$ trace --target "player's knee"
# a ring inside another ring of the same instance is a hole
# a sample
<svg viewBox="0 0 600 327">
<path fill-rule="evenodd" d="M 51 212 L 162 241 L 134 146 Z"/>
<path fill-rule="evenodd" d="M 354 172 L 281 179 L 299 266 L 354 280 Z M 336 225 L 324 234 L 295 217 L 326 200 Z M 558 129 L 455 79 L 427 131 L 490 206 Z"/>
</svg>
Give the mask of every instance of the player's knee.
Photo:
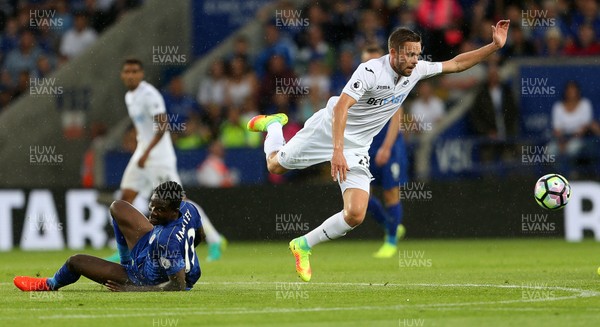
<svg viewBox="0 0 600 327">
<path fill-rule="evenodd" d="M 66 262 L 67 267 L 69 270 L 74 272 L 79 271 L 79 266 L 80 268 L 83 263 L 83 261 L 84 255 L 80 254 L 76 254 L 69 257 Z"/>
<path fill-rule="evenodd" d="M 123 200 L 116 200 L 112 202 L 109 208 L 110 213 L 113 218 L 116 218 L 118 215 L 118 213 L 123 206 L 125 201 Z"/>
<path fill-rule="evenodd" d="M 352 227 L 355 227 L 361 224 L 364 220 L 366 213 L 366 206 L 360 206 L 354 205 L 356 206 L 351 206 L 344 210 L 344 218 L 348 225 Z"/>
</svg>

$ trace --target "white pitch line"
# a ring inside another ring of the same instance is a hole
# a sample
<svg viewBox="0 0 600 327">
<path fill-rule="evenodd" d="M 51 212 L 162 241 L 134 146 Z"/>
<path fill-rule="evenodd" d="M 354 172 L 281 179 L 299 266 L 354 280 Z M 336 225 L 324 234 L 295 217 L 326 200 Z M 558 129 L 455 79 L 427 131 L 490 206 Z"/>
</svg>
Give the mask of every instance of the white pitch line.
<svg viewBox="0 0 600 327">
<path fill-rule="evenodd" d="M 434 308 L 438 310 L 451 310 L 455 308 L 467 306 L 476 306 L 500 304 L 543 302 L 564 300 L 600 296 L 600 292 L 566 287 L 535 285 L 519 285 L 471 284 L 441 284 L 419 283 L 408 284 L 382 283 L 338 283 L 318 282 L 314 283 L 288 282 L 255 282 L 202 282 L 196 284 L 205 285 L 275 285 L 280 284 L 314 286 L 393 287 L 432 287 L 467 288 L 471 287 L 480 288 L 496 288 L 546 290 L 552 290 L 575 293 L 573 295 L 558 297 L 523 298 L 514 300 L 507 300 L 483 302 L 466 302 L 407 305 L 381 306 L 362 306 L 325 308 L 321 307 L 309 308 L 269 308 L 259 309 L 233 308 L 226 310 L 208 310 L 204 311 L 199 308 L 180 309 L 175 312 L 169 312 L 153 313 L 152 316 L 170 316 L 185 313 L 189 315 L 244 315 L 251 314 L 284 313 L 315 312 L 369 310 L 392 310 L 421 308 L 425 309 Z M 131 313 L 119 314 L 74 314 L 41 316 L 37 319 L 81 319 L 104 318 L 139 317 L 147 317 L 149 312 Z M 8 319 L 22 319 L 22 317 L 4 317 Z M 84 308 L 88 311 L 93 308 Z M 96 284 L 89 282 L 88 284 Z"/>
</svg>

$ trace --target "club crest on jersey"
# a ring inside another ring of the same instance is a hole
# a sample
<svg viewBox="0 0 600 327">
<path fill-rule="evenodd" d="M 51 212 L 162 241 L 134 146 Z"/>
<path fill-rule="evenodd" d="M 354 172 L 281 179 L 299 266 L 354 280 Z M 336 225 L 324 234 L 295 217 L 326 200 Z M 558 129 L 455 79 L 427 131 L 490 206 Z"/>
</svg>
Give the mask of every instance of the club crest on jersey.
<svg viewBox="0 0 600 327">
<path fill-rule="evenodd" d="M 165 269 L 169 269 L 171 267 L 171 263 L 168 259 L 164 257 L 160 257 L 160 262 L 161 266 Z"/>
<path fill-rule="evenodd" d="M 355 81 L 352 85 L 352 89 L 356 90 L 360 90 L 362 87 L 362 82 L 359 80 Z"/>
<path fill-rule="evenodd" d="M 405 87 L 409 84 L 410 80 L 408 79 L 406 79 L 402 84 L 402 85 L 400 86 Z"/>
</svg>

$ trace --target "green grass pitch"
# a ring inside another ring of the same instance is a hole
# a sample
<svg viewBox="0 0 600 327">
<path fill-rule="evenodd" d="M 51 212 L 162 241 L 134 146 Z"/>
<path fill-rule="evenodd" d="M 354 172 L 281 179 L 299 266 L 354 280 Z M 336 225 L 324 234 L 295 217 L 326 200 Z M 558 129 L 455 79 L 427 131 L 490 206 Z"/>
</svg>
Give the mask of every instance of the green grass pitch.
<svg viewBox="0 0 600 327">
<path fill-rule="evenodd" d="M 12 285 L 14 275 L 51 275 L 72 252 L 12 252 L 0 254 L 0 326 L 217 326 L 372 326 L 596 326 L 600 317 L 600 277 L 595 274 L 600 261 L 600 245 L 590 240 L 580 243 L 567 243 L 560 239 L 539 239 L 512 240 L 424 240 L 402 241 L 398 257 L 387 260 L 373 259 L 371 255 L 381 243 L 373 241 L 334 241 L 314 247 L 312 259 L 313 280 L 305 284 L 296 277 L 293 259 L 284 242 L 252 243 L 231 243 L 221 261 L 211 263 L 201 262 L 203 275 L 192 291 L 180 293 L 111 293 L 103 287 L 84 278 L 58 292 L 46 293 L 23 293 Z M 82 251 L 103 257 L 111 251 Z M 206 248 L 198 250 L 201 260 L 206 255 Z"/>
</svg>

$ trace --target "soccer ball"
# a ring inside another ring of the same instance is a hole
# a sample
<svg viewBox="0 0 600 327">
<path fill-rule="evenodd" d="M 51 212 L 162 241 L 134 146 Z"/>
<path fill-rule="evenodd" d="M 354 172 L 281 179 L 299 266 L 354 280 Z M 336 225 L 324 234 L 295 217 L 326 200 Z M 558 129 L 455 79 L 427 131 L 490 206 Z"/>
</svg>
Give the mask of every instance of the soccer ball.
<svg viewBox="0 0 600 327">
<path fill-rule="evenodd" d="M 551 210 L 556 210 L 565 206 L 569 201 L 571 194 L 571 187 L 567 179 L 560 175 L 556 174 L 548 174 L 541 177 L 535 184 L 534 195 L 536 202 L 543 208 Z"/>
</svg>

